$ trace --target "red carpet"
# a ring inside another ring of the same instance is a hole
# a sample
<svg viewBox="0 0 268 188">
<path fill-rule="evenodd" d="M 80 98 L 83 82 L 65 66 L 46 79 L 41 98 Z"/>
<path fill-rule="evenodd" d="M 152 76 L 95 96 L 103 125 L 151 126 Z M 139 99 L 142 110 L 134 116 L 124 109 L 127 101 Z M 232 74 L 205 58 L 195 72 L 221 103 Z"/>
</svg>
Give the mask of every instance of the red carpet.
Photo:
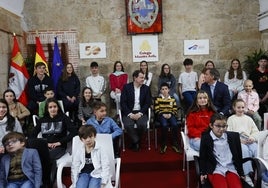
<svg viewBox="0 0 268 188">
<path fill-rule="evenodd" d="M 149 151 L 145 148 L 138 152 L 134 152 L 127 150 L 122 153 L 121 180 L 121 188 L 153 187 L 156 188 L 176 188 L 180 187 L 182 188 L 186 188 L 186 171 L 182 171 L 182 163 L 183 155 L 173 152 L 171 148 L 168 148 L 166 154 L 161 154 L 153 148 L 153 149 Z M 190 165 L 191 167 L 190 188 L 196 188 L 197 184 L 196 181 L 196 177 L 194 171 L 194 166 Z"/>
<path fill-rule="evenodd" d="M 126 151 L 121 153 L 121 157 L 122 161 L 121 166 L 121 188 L 140 188 L 138 187 L 147 188 L 152 188 L 150 187 L 159 188 L 186 188 L 187 186 L 186 171 L 182 171 L 182 166 L 183 154 L 179 154 L 174 152 L 169 145 L 165 154 L 160 154 L 159 151 L 154 149 L 153 142 L 150 151 L 145 147 L 143 142 L 143 148 L 138 152 L 134 152 L 130 150 L 126 149 Z M 190 188 L 197 188 L 197 183 L 193 161 L 190 165 Z M 63 175 L 63 181 L 67 188 L 71 185 L 70 175 L 70 168 L 65 168 Z"/>
</svg>

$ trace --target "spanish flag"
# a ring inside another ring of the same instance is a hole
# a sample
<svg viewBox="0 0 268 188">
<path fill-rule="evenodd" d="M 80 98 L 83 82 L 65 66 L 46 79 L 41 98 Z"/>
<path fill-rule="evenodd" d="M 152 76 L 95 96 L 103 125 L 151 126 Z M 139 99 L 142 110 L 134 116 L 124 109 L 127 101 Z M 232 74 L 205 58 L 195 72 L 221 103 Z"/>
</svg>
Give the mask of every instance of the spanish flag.
<svg viewBox="0 0 268 188">
<path fill-rule="evenodd" d="M 46 68 L 46 73 L 49 77 L 49 72 L 48 67 L 44 53 L 39 37 L 36 37 L 36 53 L 35 60 L 35 64 L 38 62 L 43 62 L 45 64 Z M 34 73 L 35 75 L 35 72 Z"/>
<path fill-rule="evenodd" d="M 17 40 L 15 34 L 14 36 L 14 44 L 12 52 L 12 56 L 11 60 L 9 76 L 9 88 L 13 90 L 14 91 L 19 102 L 26 106 L 28 104 L 28 100 L 27 96 L 26 91 L 27 82 L 29 78 L 29 75 L 25 64 L 19 48 Z"/>
</svg>

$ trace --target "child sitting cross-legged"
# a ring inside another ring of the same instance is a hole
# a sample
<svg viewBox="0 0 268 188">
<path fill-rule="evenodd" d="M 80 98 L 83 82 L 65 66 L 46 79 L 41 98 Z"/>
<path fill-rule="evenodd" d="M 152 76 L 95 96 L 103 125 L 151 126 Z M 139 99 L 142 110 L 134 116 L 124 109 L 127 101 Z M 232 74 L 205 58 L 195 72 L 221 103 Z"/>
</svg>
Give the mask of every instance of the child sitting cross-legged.
<svg viewBox="0 0 268 188">
<path fill-rule="evenodd" d="M 3 137 L 2 142 L 5 147 L 6 153 L 1 159 L 0 170 L 0 187 L 3 188 L 15 188 L 13 187 L 20 188 L 40 188 L 42 181 L 42 169 L 40 159 L 37 150 L 33 149 L 25 148 L 25 144 L 26 140 L 24 134 L 17 132 L 10 132 Z"/>
</svg>

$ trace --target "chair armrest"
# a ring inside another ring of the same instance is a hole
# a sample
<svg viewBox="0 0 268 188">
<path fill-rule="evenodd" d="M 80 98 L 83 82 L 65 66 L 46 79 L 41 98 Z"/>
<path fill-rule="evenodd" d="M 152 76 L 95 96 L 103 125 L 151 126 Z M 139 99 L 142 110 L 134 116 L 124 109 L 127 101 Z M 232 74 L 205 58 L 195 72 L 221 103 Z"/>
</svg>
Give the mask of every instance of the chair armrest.
<svg viewBox="0 0 268 188">
<path fill-rule="evenodd" d="M 36 120 L 40 118 L 36 115 L 33 115 L 32 118 L 34 127 L 36 127 L 37 123 L 36 121 L 38 121 Z"/>
<path fill-rule="evenodd" d="M 262 181 L 262 175 L 267 169 L 268 171 L 268 163 L 264 160 L 261 158 L 253 158 L 254 164 L 257 170 L 257 178 L 256 187 L 261 187 Z"/>
</svg>

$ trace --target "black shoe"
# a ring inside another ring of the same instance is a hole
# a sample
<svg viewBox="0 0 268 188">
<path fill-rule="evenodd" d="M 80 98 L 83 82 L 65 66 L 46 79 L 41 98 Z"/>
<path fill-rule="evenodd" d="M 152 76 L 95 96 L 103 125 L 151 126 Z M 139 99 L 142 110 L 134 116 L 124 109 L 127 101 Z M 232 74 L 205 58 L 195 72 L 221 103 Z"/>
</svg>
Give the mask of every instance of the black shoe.
<svg viewBox="0 0 268 188">
<path fill-rule="evenodd" d="M 172 149 L 177 153 L 182 153 L 182 150 L 176 145 L 172 145 Z"/>
<path fill-rule="evenodd" d="M 166 152 L 167 148 L 167 146 L 166 145 L 162 145 L 160 149 L 160 153 L 163 154 Z"/>
</svg>

